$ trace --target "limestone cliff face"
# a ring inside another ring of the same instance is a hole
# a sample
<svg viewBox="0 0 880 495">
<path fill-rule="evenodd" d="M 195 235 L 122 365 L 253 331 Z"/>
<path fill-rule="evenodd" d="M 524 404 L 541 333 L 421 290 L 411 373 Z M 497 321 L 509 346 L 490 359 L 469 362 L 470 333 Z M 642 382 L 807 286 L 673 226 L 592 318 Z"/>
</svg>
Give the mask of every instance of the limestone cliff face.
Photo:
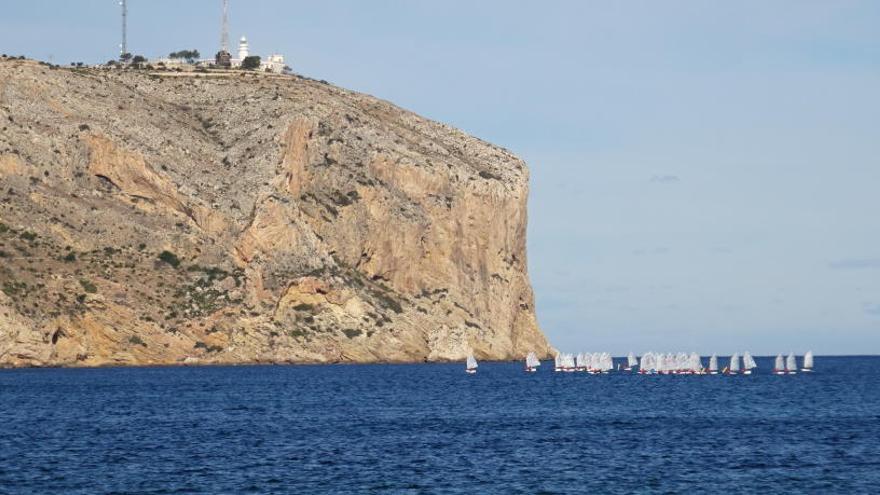
<svg viewBox="0 0 880 495">
<path fill-rule="evenodd" d="M 523 162 L 504 150 L 371 97 L 303 78 L 248 74 L 194 74 L 56 69 L 30 61 L 0 58 L 0 366 L 280 362 L 365 362 L 463 359 L 469 351 L 484 359 L 515 359 L 530 351 L 547 354 L 550 347 L 537 326 L 525 258 L 527 170 Z"/>
</svg>

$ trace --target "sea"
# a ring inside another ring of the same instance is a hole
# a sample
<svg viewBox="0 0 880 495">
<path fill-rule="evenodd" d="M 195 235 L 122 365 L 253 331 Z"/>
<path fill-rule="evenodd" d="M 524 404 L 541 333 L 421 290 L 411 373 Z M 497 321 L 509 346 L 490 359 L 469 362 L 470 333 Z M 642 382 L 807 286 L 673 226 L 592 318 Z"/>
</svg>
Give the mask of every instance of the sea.
<svg viewBox="0 0 880 495">
<path fill-rule="evenodd" d="M 753 376 L 644 376 L 626 373 L 599 375 L 554 372 L 547 361 L 536 374 L 524 374 L 521 363 L 481 363 L 477 375 L 466 375 L 462 364 L 193 367 L 0 370 L 0 494 L 204 494 L 287 493 L 447 494 L 814 493 L 876 493 L 880 488 L 880 357 L 816 357 L 816 372 L 774 377 L 771 358 L 757 358 L 759 368 Z"/>
</svg>

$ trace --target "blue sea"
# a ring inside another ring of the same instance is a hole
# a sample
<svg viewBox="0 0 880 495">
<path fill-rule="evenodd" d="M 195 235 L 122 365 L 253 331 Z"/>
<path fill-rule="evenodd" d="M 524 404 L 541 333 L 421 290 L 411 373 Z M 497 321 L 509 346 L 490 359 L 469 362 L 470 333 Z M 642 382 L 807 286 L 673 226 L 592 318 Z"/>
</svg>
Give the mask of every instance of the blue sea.
<svg viewBox="0 0 880 495">
<path fill-rule="evenodd" d="M 817 357 L 815 373 L 773 377 L 770 358 L 758 358 L 759 372 L 752 376 L 644 376 L 618 373 L 596 376 L 578 373 L 553 373 L 547 362 L 537 374 L 524 374 L 520 363 L 482 363 L 476 376 L 465 375 L 462 364 L 208 367 L 200 368 L 38 369 L 0 371 L 0 493 L 120 494 L 125 493 L 374 493 L 378 494 L 535 493 L 875 493 L 880 487 L 880 357 Z"/>
</svg>

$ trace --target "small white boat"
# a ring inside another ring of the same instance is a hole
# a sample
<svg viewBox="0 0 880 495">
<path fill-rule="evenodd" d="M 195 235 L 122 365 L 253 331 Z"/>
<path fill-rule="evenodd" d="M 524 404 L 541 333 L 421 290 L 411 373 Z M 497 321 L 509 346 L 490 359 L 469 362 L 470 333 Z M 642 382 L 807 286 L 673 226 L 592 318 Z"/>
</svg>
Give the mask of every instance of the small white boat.
<svg viewBox="0 0 880 495">
<path fill-rule="evenodd" d="M 586 358 L 584 353 L 578 353 L 575 360 L 575 365 L 576 371 L 586 371 Z"/>
<path fill-rule="evenodd" d="M 703 367 L 700 355 L 694 352 L 690 354 L 687 361 L 689 374 L 696 374 L 700 375 L 705 374 L 705 368 Z"/>
<path fill-rule="evenodd" d="M 785 374 L 785 364 L 783 356 L 780 354 L 775 358 L 774 367 L 772 373 L 777 375 L 781 375 Z"/>
<path fill-rule="evenodd" d="M 797 374 L 797 361 L 794 353 L 790 353 L 786 359 L 786 374 Z"/>
<path fill-rule="evenodd" d="M 525 372 L 536 372 L 541 363 L 534 352 L 529 352 L 526 358 L 525 363 Z"/>
<path fill-rule="evenodd" d="M 740 357 L 738 353 L 735 353 L 731 356 L 727 374 L 734 375 L 739 373 L 741 368 L 740 363 Z"/>
<path fill-rule="evenodd" d="M 814 359 L 812 351 L 808 351 L 803 358 L 803 364 L 801 370 L 803 372 L 812 372 L 814 364 Z"/>
<path fill-rule="evenodd" d="M 559 372 L 563 371 L 562 361 L 563 357 L 560 353 L 556 353 L 555 357 L 554 358 L 554 370 L 555 372 Z"/>
<path fill-rule="evenodd" d="M 638 360 L 633 352 L 629 352 L 627 356 L 627 363 L 625 369 L 624 367 L 624 371 L 631 371 L 636 367 L 639 365 Z"/>
<path fill-rule="evenodd" d="M 476 374 L 478 366 L 478 363 L 473 355 L 468 355 L 466 362 L 466 374 Z"/>
<path fill-rule="evenodd" d="M 708 367 L 709 374 L 715 375 L 718 374 L 718 360 L 717 355 L 713 353 L 709 360 L 709 369 Z"/>
<path fill-rule="evenodd" d="M 749 351 L 745 351 L 743 354 L 743 370 L 744 368 L 743 374 L 748 375 L 752 374 L 752 370 L 758 366 Z"/>
<path fill-rule="evenodd" d="M 645 352 L 642 356 L 639 365 L 639 374 L 652 374 L 656 372 L 656 362 L 657 356 L 652 352 Z"/>
</svg>

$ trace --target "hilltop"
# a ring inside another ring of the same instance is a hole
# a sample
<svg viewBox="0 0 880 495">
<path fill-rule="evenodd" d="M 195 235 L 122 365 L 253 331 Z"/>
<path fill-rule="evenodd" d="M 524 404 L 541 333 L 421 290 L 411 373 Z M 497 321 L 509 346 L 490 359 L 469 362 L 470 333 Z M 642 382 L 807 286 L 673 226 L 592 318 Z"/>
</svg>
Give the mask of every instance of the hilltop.
<svg viewBox="0 0 880 495">
<path fill-rule="evenodd" d="M 480 359 L 514 359 L 532 350 L 545 355 L 551 350 L 536 321 L 525 253 L 528 172 L 524 162 L 505 150 L 375 98 L 302 77 L 244 73 L 167 73 L 139 70 L 63 69 L 32 61 L 0 58 L 0 364 L 8 366 L 81 366 L 198 363 L 437 361 L 463 358 L 472 350 Z"/>
</svg>

